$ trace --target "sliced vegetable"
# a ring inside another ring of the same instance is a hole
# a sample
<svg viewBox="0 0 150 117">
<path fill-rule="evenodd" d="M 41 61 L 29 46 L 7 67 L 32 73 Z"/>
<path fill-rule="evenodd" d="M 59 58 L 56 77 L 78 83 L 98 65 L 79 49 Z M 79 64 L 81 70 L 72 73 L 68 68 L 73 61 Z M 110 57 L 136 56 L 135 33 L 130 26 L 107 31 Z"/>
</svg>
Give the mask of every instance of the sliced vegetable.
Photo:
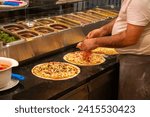
<svg viewBox="0 0 150 117">
<path fill-rule="evenodd" d="M 13 36 L 12 36 L 9 34 L 1 30 L 0 31 L 0 41 L 3 41 L 4 44 L 12 42 L 17 40 L 19 39 L 17 39 Z"/>
</svg>

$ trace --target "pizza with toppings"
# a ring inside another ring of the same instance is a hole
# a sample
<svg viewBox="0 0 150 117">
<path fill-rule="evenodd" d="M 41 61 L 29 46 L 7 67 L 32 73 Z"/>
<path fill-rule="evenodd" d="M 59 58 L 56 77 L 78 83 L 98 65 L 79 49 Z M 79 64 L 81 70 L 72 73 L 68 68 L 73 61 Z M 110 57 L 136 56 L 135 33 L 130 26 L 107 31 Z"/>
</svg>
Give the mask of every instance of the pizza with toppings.
<svg viewBox="0 0 150 117">
<path fill-rule="evenodd" d="M 105 62 L 105 58 L 104 58 L 103 54 L 90 53 L 86 54 L 85 53 L 84 51 L 75 51 L 77 52 L 73 52 L 66 54 L 63 58 L 64 60 L 70 63 L 81 66 L 87 66 L 98 65 L 104 62 Z M 88 54 L 88 60 L 87 57 L 84 56 L 86 55 L 87 56 Z"/>
<path fill-rule="evenodd" d="M 113 48 L 107 48 L 103 47 L 99 47 L 91 51 L 94 53 L 97 53 L 109 55 L 113 55 L 120 54 Z"/>
<path fill-rule="evenodd" d="M 62 62 L 48 62 L 50 63 L 46 63 L 40 64 L 36 66 L 32 69 L 32 73 L 36 76 L 40 78 L 52 80 L 64 80 L 72 78 L 76 76 L 80 73 L 80 68 L 74 65 L 68 63 Z"/>
</svg>

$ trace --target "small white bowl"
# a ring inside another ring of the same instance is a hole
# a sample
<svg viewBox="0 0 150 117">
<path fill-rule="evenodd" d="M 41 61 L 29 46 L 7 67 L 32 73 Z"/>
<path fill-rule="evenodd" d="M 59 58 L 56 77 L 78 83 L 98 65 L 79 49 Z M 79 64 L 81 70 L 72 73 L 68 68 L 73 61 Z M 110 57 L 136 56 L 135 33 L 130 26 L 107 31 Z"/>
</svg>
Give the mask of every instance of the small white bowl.
<svg viewBox="0 0 150 117">
<path fill-rule="evenodd" d="M 0 63 L 3 63 L 9 65 L 9 67 L 3 70 L 0 70 L 0 88 L 2 88 L 6 86 L 7 86 L 8 83 L 11 79 L 12 67 L 15 67 L 19 65 L 18 61 L 15 60 L 11 58 L 1 57 L 0 58 Z"/>
</svg>

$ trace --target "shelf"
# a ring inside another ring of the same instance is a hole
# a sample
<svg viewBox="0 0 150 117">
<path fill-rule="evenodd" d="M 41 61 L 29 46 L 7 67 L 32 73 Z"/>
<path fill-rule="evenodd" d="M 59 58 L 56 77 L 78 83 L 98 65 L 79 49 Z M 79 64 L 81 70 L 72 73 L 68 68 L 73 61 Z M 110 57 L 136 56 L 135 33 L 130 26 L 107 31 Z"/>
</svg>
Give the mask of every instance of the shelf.
<svg viewBox="0 0 150 117">
<path fill-rule="evenodd" d="M 70 3 L 81 2 L 85 0 L 59 0 L 55 3 L 58 4 L 63 4 Z"/>
</svg>

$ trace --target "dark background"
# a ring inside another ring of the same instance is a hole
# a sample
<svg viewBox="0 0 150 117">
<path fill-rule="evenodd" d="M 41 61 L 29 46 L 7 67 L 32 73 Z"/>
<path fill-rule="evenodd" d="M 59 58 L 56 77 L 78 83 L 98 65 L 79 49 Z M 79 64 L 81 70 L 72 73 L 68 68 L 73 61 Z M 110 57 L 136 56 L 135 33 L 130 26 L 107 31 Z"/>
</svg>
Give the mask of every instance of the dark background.
<svg viewBox="0 0 150 117">
<path fill-rule="evenodd" d="M 57 0 L 29 0 L 30 2 L 28 7 L 27 8 L 23 8 L 18 10 L 4 11 L 0 11 L 0 23 L 2 24 L 6 23 L 15 22 L 19 20 L 29 19 L 30 20 L 47 16 L 53 16 L 68 13 L 77 11 L 81 11 L 89 9 L 97 6 L 106 7 L 110 7 L 112 5 L 116 7 L 117 9 L 120 5 L 120 0 L 84 0 L 81 2 L 68 3 L 59 5 L 58 4 L 56 5 Z"/>
</svg>

